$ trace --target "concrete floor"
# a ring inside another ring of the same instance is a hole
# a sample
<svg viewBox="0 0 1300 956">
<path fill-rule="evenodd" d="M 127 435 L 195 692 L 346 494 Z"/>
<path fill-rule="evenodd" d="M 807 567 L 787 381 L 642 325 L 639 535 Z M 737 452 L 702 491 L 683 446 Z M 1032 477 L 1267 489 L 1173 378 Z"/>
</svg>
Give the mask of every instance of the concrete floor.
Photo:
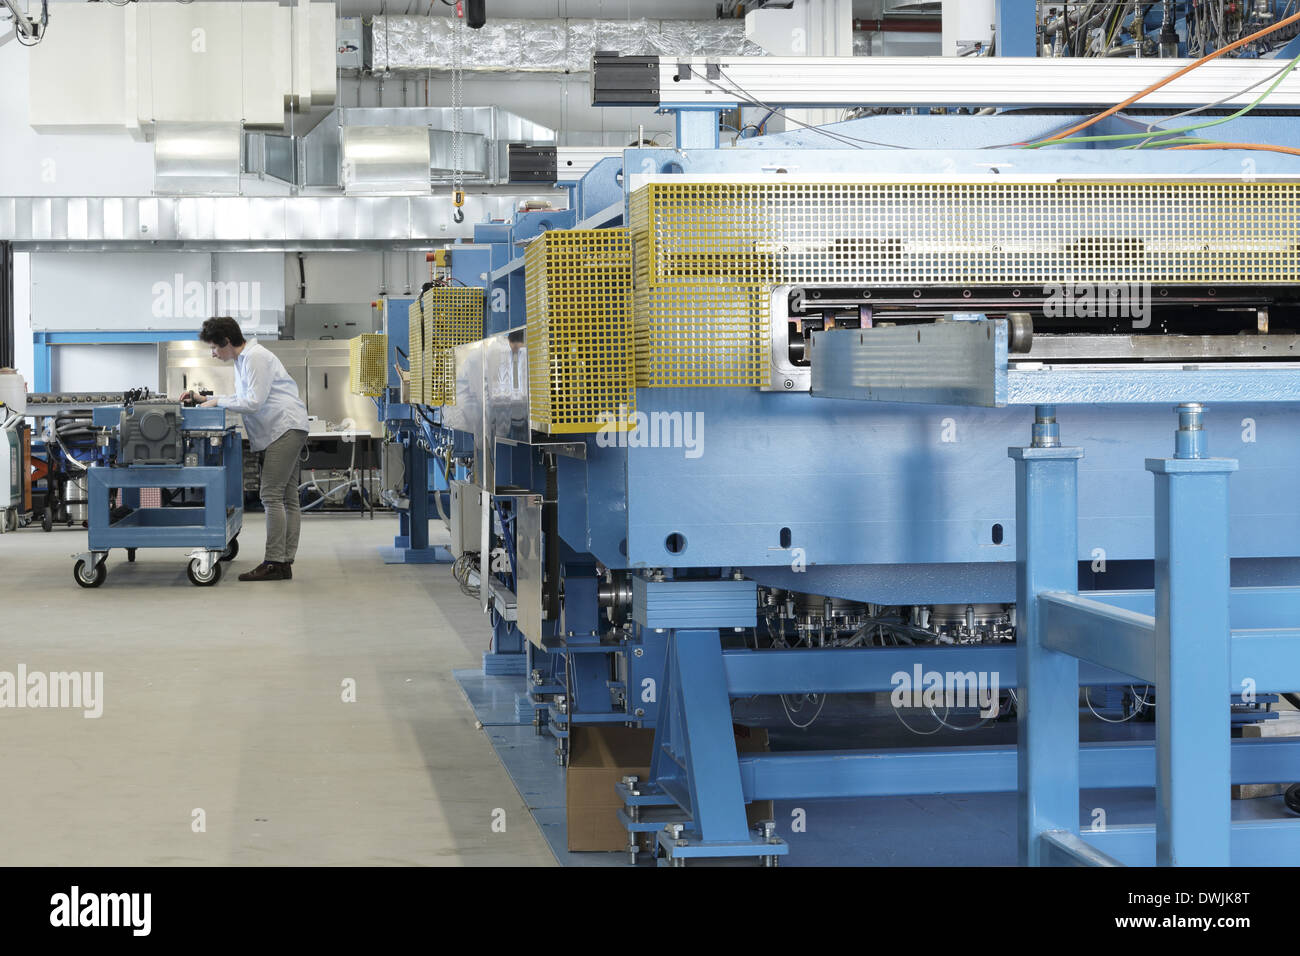
<svg viewBox="0 0 1300 956">
<path fill-rule="evenodd" d="M 446 566 L 384 566 L 376 549 L 391 544 L 397 521 L 393 517 L 308 516 L 293 581 L 242 585 L 234 576 L 258 562 L 264 540 L 262 515 L 250 514 L 240 541 L 243 553 L 216 588 L 190 586 L 181 550 L 140 551 L 134 565 L 120 552 L 110 553 L 108 580 L 98 591 L 74 584 L 70 554 L 86 547 L 84 530 L 26 531 L 0 536 L 0 671 L 103 671 L 104 707 L 98 720 L 71 709 L 0 709 L 0 737 L 7 769 L 0 777 L 0 842 L 8 865 L 552 865 L 555 860 L 452 677 L 453 668 L 478 667 L 489 636 L 475 602 L 461 594 Z M 343 703 L 343 681 L 355 680 L 356 703 Z M 195 810 L 203 810 L 206 832 L 195 832 Z"/>
</svg>

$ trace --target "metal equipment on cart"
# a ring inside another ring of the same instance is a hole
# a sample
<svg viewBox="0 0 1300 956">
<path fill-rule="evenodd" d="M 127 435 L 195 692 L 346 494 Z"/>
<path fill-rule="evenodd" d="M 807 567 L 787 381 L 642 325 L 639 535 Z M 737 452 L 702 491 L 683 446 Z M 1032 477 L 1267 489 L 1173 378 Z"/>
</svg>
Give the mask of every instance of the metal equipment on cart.
<svg viewBox="0 0 1300 956">
<path fill-rule="evenodd" d="M 227 422 L 224 408 L 185 408 L 174 402 L 153 400 L 96 408 L 92 416 L 103 460 L 87 468 L 88 551 L 75 555 L 74 578 L 81 587 L 99 587 L 107 577 L 106 557 L 111 548 L 125 548 L 130 562 L 138 548 L 190 548 L 187 574 L 196 586 L 213 586 L 221 579 L 221 563 L 238 555 L 237 537 L 242 526 L 242 449 L 239 431 Z M 141 488 L 178 489 L 182 493 L 162 496 L 162 507 L 141 507 Z"/>
<path fill-rule="evenodd" d="M 93 420 L 93 408 L 102 405 L 120 405 L 154 398 L 147 387 L 118 392 L 82 392 L 32 393 L 25 396 L 25 416 L 33 421 L 31 466 L 31 508 L 33 519 L 39 517 L 42 529 L 48 533 L 57 525 L 85 527 L 87 520 L 86 472 L 91 463 L 102 459 L 102 448 L 98 445 Z"/>
</svg>

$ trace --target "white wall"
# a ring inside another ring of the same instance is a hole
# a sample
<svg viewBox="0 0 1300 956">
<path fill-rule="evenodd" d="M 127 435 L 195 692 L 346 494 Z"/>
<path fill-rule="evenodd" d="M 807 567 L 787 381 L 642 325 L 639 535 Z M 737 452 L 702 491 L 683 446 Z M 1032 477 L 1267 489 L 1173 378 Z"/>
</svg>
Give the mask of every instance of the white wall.
<svg viewBox="0 0 1300 956">
<path fill-rule="evenodd" d="M 61 345 L 54 348 L 52 366 L 52 390 L 57 391 L 87 392 L 98 391 L 121 391 L 143 387 L 158 390 L 158 354 L 156 345 Z"/>
<path fill-rule="evenodd" d="M 152 144 L 133 141 L 126 132 L 94 134 L 39 134 L 28 125 L 28 49 L 12 41 L 0 47 L 0 170 L 0 193 L 6 196 L 124 196 L 150 195 L 153 182 L 153 161 Z"/>
<path fill-rule="evenodd" d="M 381 279 L 386 279 L 386 293 L 391 296 L 400 296 L 406 293 L 409 261 L 410 289 L 417 294 L 422 283 L 428 279 L 430 269 L 423 253 L 388 252 L 382 255 L 378 252 L 319 253 L 304 253 L 303 258 L 307 289 L 305 302 L 312 304 L 327 303 L 356 303 L 374 300 L 381 293 Z M 297 253 L 284 255 L 284 290 L 290 307 L 299 301 L 299 271 Z"/>
<path fill-rule="evenodd" d="M 33 308 L 37 331 L 136 330 L 197 330 L 202 318 L 153 315 L 158 283 L 174 286 L 177 271 L 182 274 L 182 296 L 185 282 L 209 280 L 258 281 L 262 309 L 286 314 L 298 300 L 298 267 L 295 253 L 17 253 L 14 259 L 16 366 L 31 387 L 34 381 Z M 308 303 L 359 303 L 375 300 L 381 291 L 381 260 L 389 296 L 400 297 L 406 293 L 409 261 L 411 290 L 417 292 L 430 271 L 423 252 L 304 253 Z M 143 386 L 157 389 L 155 348 L 147 345 L 56 346 L 52 368 L 53 389 L 70 391 L 119 390 Z M 261 334 L 275 334 L 272 329 L 262 327 Z"/>
<path fill-rule="evenodd" d="M 207 295 L 209 282 L 243 282 L 241 308 L 274 312 L 283 311 L 284 295 L 282 253 L 212 253 L 202 252 L 130 253 L 51 253 L 32 254 L 31 281 L 32 328 L 36 331 L 124 330 L 195 330 L 214 310 L 236 315 L 250 328 L 257 317 L 240 315 L 240 307 L 211 301 Z"/>
</svg>

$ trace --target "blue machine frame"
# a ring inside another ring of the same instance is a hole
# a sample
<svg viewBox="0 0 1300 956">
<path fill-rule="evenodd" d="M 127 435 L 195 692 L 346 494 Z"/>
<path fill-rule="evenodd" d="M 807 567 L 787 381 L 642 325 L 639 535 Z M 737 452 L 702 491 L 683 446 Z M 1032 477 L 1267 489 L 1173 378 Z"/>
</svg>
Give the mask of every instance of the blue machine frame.
<svg viewBox="0 0 1300 956">
<path fill-rule="evenodd" d="M 620 783 L 628 834 L 653 831 L 665 866 L 700 857 L 752 857 L 771 863 L 789 850 L 771 826 L 750 829 L 744 804 L 762 799 L 1018 791 L 1021 863 L 1243 864 L 1294 861 L 1300 853 L 1300 827 L 1274 823 L 1230 824 L 1229 784 L 1300 779 L 1300 740 L 1231 740 L 1227 697 L 1300 688 L 1300 505 L 1274 490 L 1300 467 L 1300 434 L 1291 423 L 1300 394 L 1300 368 L 1045 371 L 1032 378 L 1007 366 L 1005 351 L 971 368 L 961 395 L 925 385 L 885 396 L 856 392 L 849 378 L 802 395 L 733 388 L 637 389 L 639 411 L 703 415 L 709 453 L 691 457 L 679 449 L 607 446 L 588 436 L 567 449 L 500 441 L 490 448 L 494 483 L 554 500 L 565 605 L 528 641 L 513 620 L 494 615 L 495 644 L 485 671 L 524 674 L 516 710 L 560 742 L 580 723 L 617 723 L 656 728 L 650 780 Z M 1066 114 L 878 117 L 838 124 L 834 130 L 867 143 L 911 141 L 919 148 L 854 148 L 805 130 L 745 140 L 735 149 L 717 149 L 718 112 L 702 104 L 678 109 L 678 149 L 633 149 L 596 167 L 574 191 L 572 211 L 521 214 L 514 223 L 481 224 L 464 252 L 463 282 L 484 286 L 491 302 L 485 336 L 525 324 L 521 243 L 545 228 L 602 227 L 626 221 L 627 197 L 644 182 L 694 175 L 751 179 L 796 166 L 800 178 L 991 176 L 1003 170 L 1071 178 L 1241 178 L 1241 157 L 1231 152 L 1116 151 L 1093 144 L 1037 150 L 937 147 L 945 141 L 1008 143 L 1049 136 L 1078 120 Z M 946 673 L 987 672 L 1019 692 L 1018 746 L 737 754 L 730 702 L 755 695 L 884 692 L 916 665 Z M 1016 645 L 754 650 L 724 646 L 723 634 L 754 627 L 758 585 L 885 605 L 1016 604 Z M 1078 688 L 1138 683 L 1156 688 L 1156 742 L 1079 744 Z M 1157 789 L 1155 825 L 1079 832 L 1079 787 Z M 1226 125 L 1223 138 L 1300 147 L 1294 121 L 1247 116 Z M 483 574 L 513 595 L 521 543 L 507 507 L 500 515 L 505 572 Z M 1100 553 L 1115 566 L 1105 589 L 1080 593 L 1081 567 Z M 1252 176 L 1296 178 L 1294 159 L 1252 154 Z M 628 573 L 627 618 L 619 623 L 603 617 L 620 600 L 602 571 Z M 456 430 L 447 440 L 483 459 L 491 439 Z M 1163 457 L 1175 404 L 1184 404 L 1173 457 Z M 968 328 L 1006 336 L 1003 322 L 979 317 Z M 900 357 L 903 367 L 925 369 L 924 348 Z M 1209 459 L 1209 444 L 1235 449 L 1236 459 Z M 1154 493 L 1140 494 L 1144 458 Z M 1133 585 L 1154 568 L 1154 590 Z M 1130 132 L 1134 123 L 1121 115 L 1107 123 Z M 1205 415 L 1203 400 L 1231 413 Z"/>
</svg>

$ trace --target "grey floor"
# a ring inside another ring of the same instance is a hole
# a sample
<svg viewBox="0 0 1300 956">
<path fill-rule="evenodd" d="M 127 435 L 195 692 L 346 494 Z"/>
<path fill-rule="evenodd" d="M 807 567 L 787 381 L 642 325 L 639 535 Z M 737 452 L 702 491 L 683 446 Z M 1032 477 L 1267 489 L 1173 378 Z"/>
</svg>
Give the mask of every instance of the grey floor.
<svg viewBox="0 0 1300 956">
<path fill-rule="evenodd" d="M 553 865 L 555 860 L 452 676 L 453 668 L 479 667 L 487 633 L 475 603 L 461 594 L 444 567 L 383 565 L 377 548 L 391 544 L 397 521 L 382 514 L 372 521 L 353 516 L 307 518 L 293 582 L 241 584 L 231 575 L 214 588 L 194 588 L 186 578 L 180 550 L 140 551 L 135 565 L 113 551 L 104 587 L 86 591 L 73 582 L 71 553 L 86 547 L 84 530 L 25 530 L 0 537 L 0 672 L 103 671 L 103 715 L 89 720 L 79 710 L 0 708 L 0 738 L 6 766 L 0 777 L 0 846 L 9 865 L 293 864 L 298 865 Z M 250 513 L 233 572 L 245 571 L 257 562 L 264 537 L 261 515 Z M 342 701 L 344 680 L 355 680 L 356 702 Z M 198 810 L 206 829 L 195 832 Z"/>
</svg>

